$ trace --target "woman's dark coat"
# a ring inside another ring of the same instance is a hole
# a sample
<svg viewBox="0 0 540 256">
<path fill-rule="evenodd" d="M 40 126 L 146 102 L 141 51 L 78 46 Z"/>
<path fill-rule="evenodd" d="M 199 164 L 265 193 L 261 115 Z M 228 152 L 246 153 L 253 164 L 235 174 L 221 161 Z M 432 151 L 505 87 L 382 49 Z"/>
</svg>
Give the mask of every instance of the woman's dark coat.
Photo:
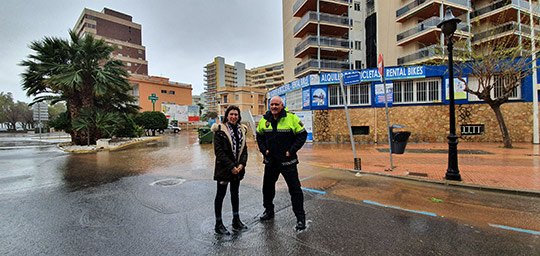
<svg viewBox="0 0 540 256">
<path fill-rule="evenodd" d="M 214 180 L 223 181 L 234 181 L 243 179 L 245 172 L 245 168 L 248 156 L 246 141 L 246 136 L 247 126 L 239 124 L 242 130 L 243 140 L 239 151 L 240 153 L 236 159 L 234 158 L 231 135 L 226 124 L 220 123 L 214 123 L 211 128 L 214 133 L 214 137 L 213 142 L 215 155 L 216 157 L 214 175 Z M 244 167 L 239 173 L 235 175 L 232 173 L 232 169 L 242 163 Z"/>
</svg>

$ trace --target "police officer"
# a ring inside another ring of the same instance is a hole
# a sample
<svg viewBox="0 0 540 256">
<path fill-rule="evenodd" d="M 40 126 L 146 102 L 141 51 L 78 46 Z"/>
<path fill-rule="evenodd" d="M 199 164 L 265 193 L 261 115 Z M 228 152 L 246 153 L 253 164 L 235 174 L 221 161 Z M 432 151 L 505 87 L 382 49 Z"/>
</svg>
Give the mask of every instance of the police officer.
<svg viewBox="0 0 540 256">
<path fill-rule="evenodd" d="M 287 184 L 291 198 L 293 211 L 297 219 L 296 230 L 303 230 L 306 228 L 305 215 L 303 204 L 303 194 L 298 176 L 298 172 L 297 168 L 298 160 L 296 152 L 304 145 L 307 137 L 307 133 L 300 119 L 294 114 L 287 111 L 284 107 L 281 97 L 277 96 L 270 99 L 270 111 L 267 111 L 259 123 L 257 129 L 257 141 L 260 152 L 263 154 L 265 165 L 263 183 L 263 205 L 265 210 L 260 219 L 263 222 L 274 218 L 274 207 L 273 200 L 275 196 L 275 185 L 281 173 Z"/>
</svg>

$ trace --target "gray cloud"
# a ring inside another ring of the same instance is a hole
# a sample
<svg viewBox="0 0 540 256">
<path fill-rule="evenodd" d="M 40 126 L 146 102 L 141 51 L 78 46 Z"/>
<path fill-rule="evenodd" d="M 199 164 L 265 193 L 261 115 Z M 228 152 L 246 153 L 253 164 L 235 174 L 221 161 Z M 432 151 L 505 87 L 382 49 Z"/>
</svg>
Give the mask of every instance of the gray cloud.
<svg viewBox="0 0 540 256">
<path fill-rule="evenodd" d="M 203 67 L 217 56 L 223 56 L 228 64 L 237 61 L 245 63 L 248 68 L 274 63 L 283 60 L 282 41 L 282 5 L 280 0 L 160 0 L 156 1 L 124 0 L 107 1 L 103 0 L 86 1 L 78 0 L 53 0 L 49 1 L 33 0 L 6 0 L 0 10 L 0 31 L 4 36 L 0 53 L 0 91 L 12 92 L 16 100 L 28 102 L 32 100 L 26 97 L 20 86 L 21 82 L 20 74 L 25 70 L 17 65 L 31 53 L 28 44 L 32 41 L 48 36 L 67 38 L 69 29 L 73 28 L 84 7 L 100 12 L 105 7 L 131 15 L 134 22 L 141 24 L 143 33 L 143 43 L 146 47 L 149 64 L 149 75 L 169 77 L 172 81 L 193 84 L 193 94 L 203 93 Z"/>
</svg>

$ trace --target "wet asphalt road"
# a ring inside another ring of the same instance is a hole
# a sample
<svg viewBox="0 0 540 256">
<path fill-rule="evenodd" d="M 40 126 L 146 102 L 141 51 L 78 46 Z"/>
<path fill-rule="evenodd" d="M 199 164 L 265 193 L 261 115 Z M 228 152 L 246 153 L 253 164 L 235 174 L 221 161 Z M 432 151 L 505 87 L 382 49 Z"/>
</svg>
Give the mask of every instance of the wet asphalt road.
<svg viewBox="0 0 540 256">
<path fill-rule="evenodd" d="M 246 177 L 240 187 L 240 216 L 249 227 L 247 231 L 224 237 L 214 235 L 213 199 L 215 194 L 215 183 L 212 179 L 213 161 L 213 145 L 198 145 L 195 133 L 181 132 L 161 140 L 140 144 L 121 151 L 84 154 L 70 154 L 59 151 L 54 145 L 59 141 L 49 140 L 43 143 L 27 137 L 0 137 L 0 255 L 540 255 L 540 235 L 528 232 L 540 231 L 540 199 L 536 198 L 461 189 L 368 175 L 357 177 L 352 173 L 301 163 L 299 169 L 305 191 L 305 205 L 308 221 L 308 230 L 300 233 L 294 231 L 294 217 L 284 181 L 280 178 L 277 188 L 275 221 L 261 223 L 257 220 L 262 211 L 262 173 L 261 158 L 251 146 Z M 229 195 L 224 201 L 223 218 L 230 229 L 231 212 Z M 503 225 L 514 229 L 509 231 L 494 226 Z M 445 200 L 435 203 L 430 197 Z"/>
</svg>

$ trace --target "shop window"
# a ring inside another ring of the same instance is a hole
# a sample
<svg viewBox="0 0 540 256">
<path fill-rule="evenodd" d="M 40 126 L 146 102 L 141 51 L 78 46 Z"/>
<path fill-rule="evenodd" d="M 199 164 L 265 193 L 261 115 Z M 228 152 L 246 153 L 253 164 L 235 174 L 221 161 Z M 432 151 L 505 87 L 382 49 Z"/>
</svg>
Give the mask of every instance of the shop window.
<svg viewBox="0 0 540 256">
<path fill-rule="evenodd" d="M 302 90 L 295 90 L 297 91 L 290 92 L 286 94 L 287 103 L 287 108 L 290 110 L 301 110 L 302 108 Z"/>
<path fill-rule="evenodd" d="M 394 103 L 427 103 L 439 101 L 441 100 L 441 86 L 440 79 L 436 78 L 434 79 L 412 80 L 397 81 L 393 81 L 393 97 Z"/>
</svg>

